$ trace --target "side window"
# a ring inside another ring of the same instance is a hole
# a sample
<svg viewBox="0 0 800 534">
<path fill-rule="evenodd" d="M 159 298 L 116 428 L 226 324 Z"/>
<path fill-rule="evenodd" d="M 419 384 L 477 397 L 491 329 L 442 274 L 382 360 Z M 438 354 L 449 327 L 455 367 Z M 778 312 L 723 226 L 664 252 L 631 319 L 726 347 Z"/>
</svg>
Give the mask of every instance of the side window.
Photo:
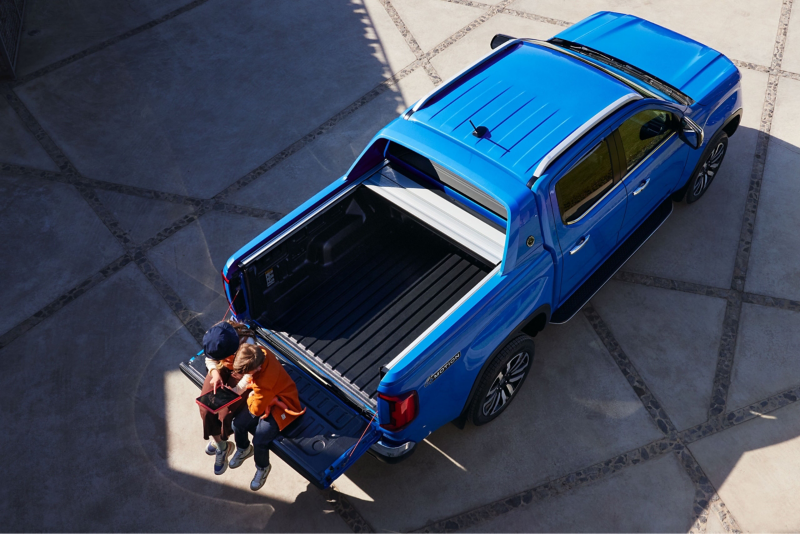
<svg viewBox="0 0 800 534">
<path fill-rule="evenodd" d="M 627 171 L 631 170 L 643 160 L 665 139 L 670 135 L 673 130 L 674 118 L 672 114 L 666 111 L 650 109 L 640 112 L 623 123 L 618 129 L 621 136 L 627 163 Z"/>
<path fill-rule="evenodd" d="M 556 182 L 555 189 L 563 223 L 570 223 L 581 217 L 595 202 L 613 186 L 613 173 L 610 153 L 607 143 L 604 139 L 597 145 L 562 177 Z"/>
</svg>

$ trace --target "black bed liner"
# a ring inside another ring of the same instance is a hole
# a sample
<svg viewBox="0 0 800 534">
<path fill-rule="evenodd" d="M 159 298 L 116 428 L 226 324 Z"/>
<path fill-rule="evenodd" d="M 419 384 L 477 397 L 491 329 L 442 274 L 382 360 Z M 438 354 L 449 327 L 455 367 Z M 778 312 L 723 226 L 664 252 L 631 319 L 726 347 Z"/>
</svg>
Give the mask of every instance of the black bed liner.
<svg viewBox="0 0 800 534">
<path fill-rule="evenodd" d="M 278 319 L 265 326 L 290 338 L 354 384 L 369 396 L 374 398 L 380 378 L 380 369 L 394 358 L 487 275 L 491 267 L 422 226 L 403 224 L 401 228 L 387 228 L 388 232 L 376 232 L 348 252 L 346 260 L 336 272 L 315 281 L 313 297 L 302 299 L 284 312 Z"/>
</svg>

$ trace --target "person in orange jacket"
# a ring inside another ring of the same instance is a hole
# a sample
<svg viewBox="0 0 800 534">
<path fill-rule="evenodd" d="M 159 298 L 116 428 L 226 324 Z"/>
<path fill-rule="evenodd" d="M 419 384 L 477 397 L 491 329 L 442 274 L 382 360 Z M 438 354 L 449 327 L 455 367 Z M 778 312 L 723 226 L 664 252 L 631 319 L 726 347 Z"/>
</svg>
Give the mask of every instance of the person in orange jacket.
<svg viewBox="0 0 800 534">
<path fill-rule="evenodd" d="M 241 375 L 251 374 L 250 387 L 252 391 L 247 400 L 247 408 L 239 411 L 234 418 L 232 425 L 237 449 L 230 461 L 229 467 L 233 469 L 238 468 L 247 457 L 253 456 L 257 469 L 250 486 L 251 490 L 256 491 L 263 487 L 271 468 L 269 461 L 269 446 L 279 433 L 305 411 L 301 405 L 296 385 L 273 353 L 259 345 L 242 344 L 238 349 L 233 366 L 235 372 Z M 254 437 L 251 445 L 248 435 L 252 433 Z"/>
</svg>

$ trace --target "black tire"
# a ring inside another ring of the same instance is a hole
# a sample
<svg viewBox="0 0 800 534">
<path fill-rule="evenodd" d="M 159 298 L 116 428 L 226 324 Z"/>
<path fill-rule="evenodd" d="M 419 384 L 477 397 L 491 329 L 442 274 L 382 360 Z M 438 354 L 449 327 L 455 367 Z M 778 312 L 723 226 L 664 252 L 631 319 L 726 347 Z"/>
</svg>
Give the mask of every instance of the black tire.
<svg viewBox="0 0 800 534">
<path fill-rule="evenodd" d="M 727 151 L 728 143 L 728 135 L 723 132 L 708 145 L 689 180 L 686 192 L 686 200 L 687 204 L 691 204 L 699 200 L 708 189 L 716 176 Z"/>
<path fill-rule="evenodd" d="M 503 413 L 517 395 L 529 373 L 532 365 L 535 351 L 534 342 L 530 337 L 522 335 L 515 338 L 506 344 L 495 356 L 486 370 L 477 388 L 469 410 L 470 418 L 474 425 L 479 426 L 490 422 Z"/>
</svg>

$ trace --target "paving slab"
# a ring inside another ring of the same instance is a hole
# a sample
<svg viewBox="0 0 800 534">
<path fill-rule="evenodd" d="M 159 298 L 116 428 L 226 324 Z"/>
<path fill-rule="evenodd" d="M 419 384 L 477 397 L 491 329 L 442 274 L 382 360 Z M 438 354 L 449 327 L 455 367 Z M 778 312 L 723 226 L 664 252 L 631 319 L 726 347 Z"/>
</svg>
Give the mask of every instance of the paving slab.
<svg viewBox="0 0 800 534">
<path fill-rule="evenodd" d="M 742 69 L 744 112 L 741 125 L 730 139 L 727 153 L 719 174 L 701 200 L 691 205 L 684 202 L 674 204 L 674 212 L 664 224 L 626 264 L 624 270 L 724 288 L 730 287 L 741 230 L 741 222 L 744 212 L 768 75 L 764 73 Z"/>
<path fill-rule="evenodd" d="M 392 0 L 392 4 L 402 20 L 423 51 L 427 52 L 483 14 L 486 10 L 479 8 L 451 2 L 416 0 Z"/>
<path fill-rule="evenodd" d="M 716 367 L 726 303 L 723 299 L 613 281 L 603 288 L 591 301 L 611 330 L 614 336 L 680 431 L 706 421 Z"/>
<path fill-rule="evenodd" d="M 110 210 L 112 214 L 120 223 L 134 241 L 141 243 L 154 236 L 160 231 L 168 227 L 174 222 L 193 211 L 192 206 L 164 201 L 150 199 L 118 193 L 114 191 L 96 190 L 97 194 L 104 206 Z"/>
<path fill-rule="evenodd" d="M 727 403 L 729 410 L 734 410 L 758 401 L 800 384 L 800 359 L 798 359 L 798 346 L 800 346 L 800 313 L 745 303 L 740 318 L 731 382 Z"/>
<path fill-rule="evenodd" d="M 796 462 L 800 453 L 800 405 L 796 403 L 696 442 L 689 447 L 743 531 L 758 532 L 795 532 L 800 530 L 800 509 L 797 505 L 797 481 L 800 477 L 800 463 Z"/>
<path fill-rule="evenodd" d="M 76 1 L 50 0 L 29 0 L 26 5 L 17 74 L 27 74 L 114 37 L 164 15 L 191 2 L 187 0 L 84 0 Z"/>
<path fill-rule="evenodd" d="M 800 180 L 798 172 L 800 165 L 800 129 L 796 119 L 800 114 L 800 81 L 783 78 L 779 84 L 770 140 L 755 225 L 751 256 L 748 267 L 745 287 L 747 291 L 796 300 L 800 300 L 800 237 L 796 230 L 800 222 L 800 212 L 795 208 Z"/>
<path fill-rule="evenodd" d="M 693 483 L 675 456 L 670 454 L 651 461 L 630 467 L 595 483 L 572 490 L 563 495 L 548 499 L 502 515 L 464 531 L 468 532 L 687 532 L 692 524 L 692 510 L 695 491 Z"/>
<path fill-rule="evenodd" d="M 0 290 L 0 298 L 8 304 L 0 318 L 0 332 L 7 331 L 124 253 L 122 248 L 73 187 L 30 177 L 13 177 L 0 173 L 0 243 L 4 244 L 0 271 L 10 283 L 3 284 Z"/>
<path fill-rule="evenodd" d="M 727 533 L 727 530 L 724 525 L 717 512 L 713 508 L 709 510 L 707 521 L 705 527 L 707 533 L 712 534 L 723 533 Z"/>
<path fill-rule="evenodd" d="M 220 272 L 231 255 L 271 225 L 272 221 L 216 212 L 212 212 L 184 228 L 148 252 L 148 256 L 169 286 L 173 288 L 188 308 L 199 314 L 198 319 L 206 329 L 224 318 L 228 305 L 227 300 L 223 293 Z"/>
<path fill-rule="evenodd" d="M 0 163 L 8 163 L 57 172 L 59 171 L 57 165 L 53 162 L 33 135 L 25 126 L 16 113 L 5 100 L 0 100 L 0 142 Z"/>
<path fill-rule="evenodd" d="M 549 327 L 536 337 L 536 354 L 530 375 L 515 401 L 502 416 L 488 425 L 477 427 L 469 425 L 462 431 L 451 425 L 443 426 L 418 445 L 415 455 L 398 465 L 385 465 L 372 458 L 364 457 L 352 467 L 337 487 L 352 496 L 352 501 L 373 527 L 379 530 L 406 530 L 420 527 L 430 521 L 442 519 L 532 487 L 663 437 L 584 317 L 580 315 L 565 325 Z"/>
<path fill-rule="evenodd" d="M 376 35 L 362 7 L 316 0 L 287 3 L 269 3 L 247 0 L 232 8 L 227 3 L 214 1 L 15 89 L 53 139 L 84 175 L 94 178 L 191 196 L 210 197 L 310 131 L 366 93 L 389 75 L 385 66 L 375 54 Z"/>
<path fill-rule="evenodd" d="M 318 138 L 291 156 L 249 185 L 228 198 L 230 202 L 286 213 L 298 206 L 345 173 L 375 134 L 414 102 L 432 90 L 434 86 L 424 71 L 420 68 L 334 126 L 328 134 Z"/>
<path fill-rule="evenodd" d="M 791 17 L 789 23 L 781 68 L 785 70 L 800 74 L 800 17 L 796 16 Z"/>
<path fill-rule="evenodd" d="M 184 378 L 180 384 L 173 377 L 176 364 L 184 356 L 196 352 L 199 347 L 136 267 L 131 264 L 91 292 L 68 305 L 47 321 L 4 348 L 4 357 L 17 363 L 7 371 L 8 381 L 0 396 L 9 420 L 24 421 L 15 434 L 28 451 L 46 450 L 47 454 L 33 453 L 20 454 L 5 466 L 1 511 L 7 530 L 58 531 L 218 531 L 222 530 L 341 531 L 344 524 L 315 490 L 303 485 L 301 477 L 282 466 L 264 490 L 254 494 L 235 476 L 224 483 L 205 476 L 213 469 L 203 451 L 204 441 L 194 399 L 197 390 Z M 196 465 L 198 471 L 188 474 L 170 467 Z"/>
<path fill-rule="evenodd" d="M 599 11 L 610 11 L 636 15 L 696 40 L 721 52 L 732 58 L 767 66 L 771 64 L 782 4 L 781 0 L 766 0 L 756 3 L 745 0 L 711 0 L 700 3 L 689 0 L 678 0 L 671 2 L 653 2 L 649 0 L 583 0 L 579 2 L 565 2 L 558 0 L 515 0 L 511 8 L 574 23 Z"/>
<path fill-rule="evenodd" d="M 496 15 L 470 32 L 468 35 L 446 49 L 431 60 L 432 64 L 443 79 L 448 79 L 487 54 L 491 51 L 490 44 L 492 37 L 499 33 L 524 38 L 547 39 L 564 29 L 563 27 L 501 13 Z"/>
</svg>

